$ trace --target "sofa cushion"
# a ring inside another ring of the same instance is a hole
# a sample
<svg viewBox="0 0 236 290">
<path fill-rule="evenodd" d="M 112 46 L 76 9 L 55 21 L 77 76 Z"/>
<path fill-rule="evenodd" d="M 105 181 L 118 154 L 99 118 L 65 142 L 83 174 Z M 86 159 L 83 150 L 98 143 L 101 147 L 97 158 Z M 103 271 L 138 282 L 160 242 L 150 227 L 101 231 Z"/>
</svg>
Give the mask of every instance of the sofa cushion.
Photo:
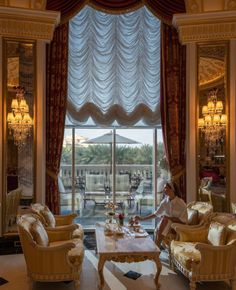
<svg viewBox="0 0 236 290">
<path fill-rule="evenodd" d="M 129 175 L 127 174 L 123 174 L 119 175 L 116 175 L 116 191 L 123 192 L 127 192 L 127 194 L 130 190 L 130 186 Z M 110 180 L 111 190 L 113 190 L 112 184 L 113 178 L 112 174 L 111 176 L 110 174 Z"/>
<path fill-rule="evenodd" d="M 209 227 L 208 236 L 208 242 L 213 245 L 216 246 L 224 245 L 226 240 L 226 228 L 224 225 L 217 222 L 212 222 Z"/>
<path fill-rule="evenodd" d="M 177 259 L 180 264 L 182 265 L 190 271 L 191 271 L 192 266 L 193 264 L 197 264 L 200 262 L 201 258 L 200 250 L 199 252 L 195 247 L 196 243 L 174 241 L 173 241 L 171 243 L 171 252 L 175 259 Z"/>
<path fill-rule="evenodd" d="M 231 221 L 231 222 L 227 224 L 227 232 L 226 243 L 227 245 L 235 242 L 236 238 L 236 220 L 235 220 Z"/>
<path fill-rule="evenodd" d="M 105 176 L 100 174 L 86 174 L 86 191 L 89 192 L 104 192 L 105 180 Z"/>
<path fill-rule="evenodd" d="M 31 226 L 30 232 L 34 240 L 38 245 L 43 246 L 45 247 L 49 245 L 49 241 L 47 233 L 45 229 L 40 221 L 35 221 Z"/>
<path fill-rule="evenodd" d="M 188 220 L 188 224 L 191 225 L 197 225 L 198 223 L 198 211 L 194 209 L 188 208 L 187 207 Z"/>
<path fill-rule="evenodd" d="M 196 242 L 207 243 L 208 229 L 207 227 L 200 227 L 202 228 L 197 228 L 190 231 L 189 232 L 188 228 L 184 229 L 181 229 L 180 236 L 180 240 L 183 242 Z"/>
<path fill-rule="evenodd" d="M 55 227 L 56 225 L 55 217 L 54 216 L 47 206 L 46 206 L 45 205 L 44 210 L 41 211 L 41 213 L 44 218 L 46 222 L 46 226 L 49 227 Z"/>
</svg>

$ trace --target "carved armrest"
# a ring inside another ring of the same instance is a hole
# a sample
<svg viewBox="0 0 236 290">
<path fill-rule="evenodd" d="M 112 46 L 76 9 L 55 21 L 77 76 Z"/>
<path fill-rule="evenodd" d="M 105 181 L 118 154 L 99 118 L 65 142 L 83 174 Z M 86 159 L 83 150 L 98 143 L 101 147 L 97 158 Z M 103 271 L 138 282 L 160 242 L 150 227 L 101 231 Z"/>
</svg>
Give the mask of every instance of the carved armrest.
<svg viewBox="0 0 236 290">
<path fill-rule="evenodd" d="M 201 260 L 199 264 L 194 264 L 192 270 L 192 271 L 202 275 L 209 273 L 212 275 L 217 274 L 229 274 L 236 275 L 234 274 L 234 270 L 236 263 L 236 246 L 234 243 L 229 245 L 215 246 L 208 244 L 201 243 L 197 243 L 195 246 L 196 249 L 200 251 L 201 256 Z"/>
</svg>

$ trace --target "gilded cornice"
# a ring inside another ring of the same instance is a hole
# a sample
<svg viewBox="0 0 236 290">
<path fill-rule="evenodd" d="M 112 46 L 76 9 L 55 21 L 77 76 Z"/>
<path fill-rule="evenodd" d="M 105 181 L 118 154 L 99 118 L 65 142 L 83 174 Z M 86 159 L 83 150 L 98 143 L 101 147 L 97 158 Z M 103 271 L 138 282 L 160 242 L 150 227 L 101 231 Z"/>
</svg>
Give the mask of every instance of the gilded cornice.
<svg viewBox="0 0 236 290">
<path fill-rule="evenodd" d="M 172 24 L 177 28 L 179 35 L 179 41 L 183 44 L 194 42 L 209 41 L 228 40 L 236 38 L 236 13 L 235 9 L 230 11 L 212 12 L 199 13 L 191 14 L 174 14 Z"/>
<path fill-rule="evenodd" d="M 13 37 L 40 40 L 48 41 L 52 40 L 55 27 L 59 24 L 60 18 L 60 13 L 52 11 L 27 9 L 23 8 L 18 8 L 6 7 L 0 6 L 0 35 L 6 37 Z"/>
</svg>

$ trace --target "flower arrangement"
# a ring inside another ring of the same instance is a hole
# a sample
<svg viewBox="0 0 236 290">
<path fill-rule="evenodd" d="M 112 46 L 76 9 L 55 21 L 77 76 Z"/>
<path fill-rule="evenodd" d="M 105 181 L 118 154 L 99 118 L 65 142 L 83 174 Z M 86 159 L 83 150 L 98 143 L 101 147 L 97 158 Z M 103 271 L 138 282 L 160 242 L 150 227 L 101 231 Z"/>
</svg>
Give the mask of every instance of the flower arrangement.
<svg viewBox="0 0 236 290">
<path fill-rule="evenodd" d="M 119 221 L 119 225 L 122 226 L 124 225 L 124 217 L 125 217 L 124 213 L 119 213 L 117 217 L 118 217 Z"/>
</svg>

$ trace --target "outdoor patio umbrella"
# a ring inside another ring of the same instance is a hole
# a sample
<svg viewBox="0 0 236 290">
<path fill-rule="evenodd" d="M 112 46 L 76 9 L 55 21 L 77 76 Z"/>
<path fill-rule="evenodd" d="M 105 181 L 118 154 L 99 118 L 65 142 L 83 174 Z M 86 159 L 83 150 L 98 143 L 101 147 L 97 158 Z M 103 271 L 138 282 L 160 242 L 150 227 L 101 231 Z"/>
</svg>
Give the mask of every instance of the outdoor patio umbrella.
<svg viewBox="0 0 236 290">
<path fill-rule="evenodd" d="M 87 144 L 112 144 L 113 140 L 113 133 L 112 131 L 108 133 L 102 135 L 88 140 L 82 143 Z M 115 136 L 115 140 L 116 144 L 137 144 L 140 143 L 136 141 L 120 135 L 116 133 Z"/>
<path fill-rule="evenodd" d="M 102 135 L 88 140 L 82 143 L 87 144 L 109 144 L 111 145 L 112 159 L 113 162 L 112 162 L 111 166 L 113 174 L 113 184 L 114 184 L 113 188 L 113 192 L 115 192 L 115 174 L 116 176 L 115 167 L 115 144 L 138 144 L 140 143 L 136 141 L 126 137 L 120 135 L 116 133 L 116 132 L 115 128 L 114 130 Z M 115 143 L 113 142 L 114 140 L 115 142 Z"/>
</svg>

